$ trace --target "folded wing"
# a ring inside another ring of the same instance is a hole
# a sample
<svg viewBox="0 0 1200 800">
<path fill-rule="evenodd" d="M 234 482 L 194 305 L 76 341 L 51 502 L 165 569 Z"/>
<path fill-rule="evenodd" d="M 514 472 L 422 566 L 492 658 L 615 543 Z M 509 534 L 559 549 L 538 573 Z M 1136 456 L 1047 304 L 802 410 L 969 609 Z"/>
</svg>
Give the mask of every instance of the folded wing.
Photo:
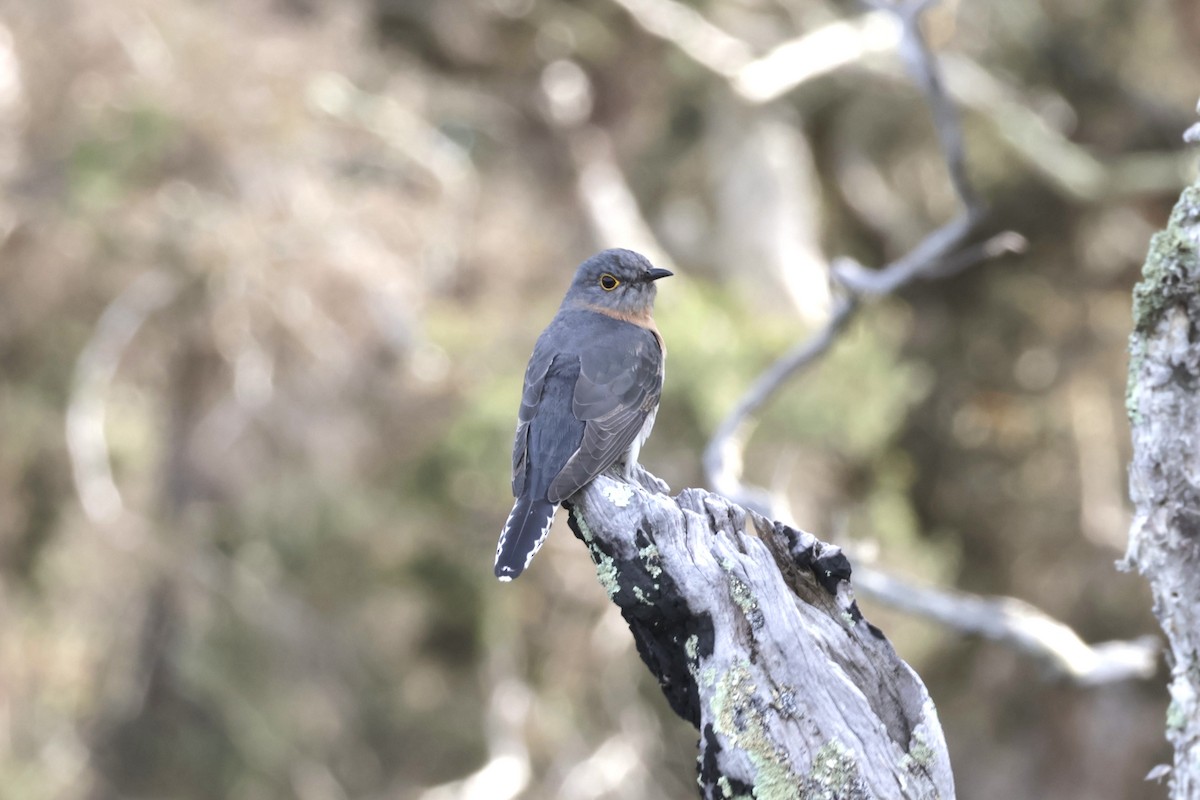
<svg viewBox="0 0 1200 800">
<path fill-rule="evenodd" d="M 624 456 L 641 431 L 650 412 L 657 406 L 662 386 L 662 354 L 656 338 L 647 330 L 631 325 L 605 349 L 588 351 L 581 360 L 579 376 L 574 389 L 572 408 L 575 417 L 585 423 L 582 442 L 550 484 L 546 499 L 553 503 L 561 503 Z"/>
</svg>

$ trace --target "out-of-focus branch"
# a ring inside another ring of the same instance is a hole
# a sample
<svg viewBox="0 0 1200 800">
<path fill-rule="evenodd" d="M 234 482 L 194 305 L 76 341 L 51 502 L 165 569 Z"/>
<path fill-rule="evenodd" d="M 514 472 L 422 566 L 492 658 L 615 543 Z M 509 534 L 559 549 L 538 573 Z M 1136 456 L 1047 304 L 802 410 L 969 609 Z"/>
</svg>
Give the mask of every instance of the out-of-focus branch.
<svg viewBox="0 0 1200 800">
<path fill-rule="evenodd" d="M 976 225 L 977 215 L 969 212 L 960 215 L 928 235 L 912 250 L 882 269 L 870 269 L 851 259 L 840 259 L 833 264 L 834 279 L 841 285 L 856 295 L 877 297 L 893 293 L 916 278 L 934 270 L 962 244 Z M 984 256 L 989 250 L 979 251 L 979 256 Z"/>
<path fill-rule="evenodd" d="M 902 32 L 893 15 L 882 11 L 875 11 L 853 18 L 833 22 L 776 46 L 762 56 L 742 66 L 730 81 L 737 96 L 752 104 L 764 104 L 777 99 L 806 83 L 849 65 L 880 55 L 893 52 L 899 44 Z"/>
<path fill-rule="evenodd" d="M 956 102 L 987 119 L 1015 153 L 1058 190 L 1081 202 L 1110 202 L 1118 196 L 1179 189 L 1186 185 L 1191 164 L 1187 154 L 1172 151 L 1129 154 L 1103 161 L 1084 147 L 1072 142 L 1035 112 L 1017 88 L 1007 85 L 973 60 L 960 54 L 947 53 L 940 58 L 945 74 L 947 91 Z M 875 63 L 866 65 L 878 74 L 886 74 L 885 65 Z"/>
<path fill-rule="evenodd" d="M 889 56 L 897 51 L 911 65 L 929 61 L 927 45 L 911 36 L 903 13 L 914 21 L 928 3 L 894 5 L 875 2 L 879 10 L 829 24 L 778 45 L 760 57 L 750 57 L 751 48 L 675 0 L 615 0 L 648 32 L 674 44 L 695 62 L 725 79 L 734 94 L 749 104 L 765 104 L 779 99 L 806 83 L 851 65 L 860 66 L 883 80 L 896 81 L 894 62 Z M 1174 151 L 1138 153 L 1102 160 L 1066 137 L 1031 108 L 1019 89 L 1010 86 L 964 55 L 947 53 L 940 57 L 946 92 L 956 103 L 987 120 L 1015 153 L 1059 190 L 1082 202 L 1110 201 L 1119 196 L 1180 189 L 1189 182 L 1190 157 Z M 733 54 L 718 58 L 700 48 L 698 42 L 719 37 L 725 44 L 722 53 Z M 946 127 L 942 114 L 935 108 L 934 115 L 940 130 Z M 682 24 L 662 25 L 664 19 L 685 20 Z M 964 184 L 952 177 L 959 192 Z M 920 85 L 921 73 L 914 73 Z M 707 31 L 703 38 L 696 31 Z"/>
<path fill-rule="evenodd" d="M 874 8 L 892 10 L 900 22 L 902 30 L 898 50 L 910 74 L 921 89 L 929 106 L 952 184 L 964 207 L 970 211 L 980 204 L 967 174 L 964 147 L 958 108 L 947 95 L 943 80 L 933 55 L 919 27 L 921 15 L 935 0 L 920 0 L 890 4 L 880 0 L 869 0 Z"/>
<path fill-rule="evenodd" d="M 108 392 L 124 352 L 148 317 L 171 302 L 179 291 L 178 281 L 164 272 L 153 270 L 143 274 L 113 300 L 104 311 L 76 363 L 73 385 L 66 416 L 66 439 L 75 485 L 85 514 L 94 522 L 110 522 L 119 516 L 123 509 L 122 499 L 112 475 L 105 425 Z"/>
<path fill-rule="evenodd" d="M 753 429 L 753 417 L 788 379 L 825 353 L 835 341 L 857 310 L 859 302 L 849 295 L 843 295 L 836 300 L 830 318 L 816 333 L 797 344 L 758 376 L 733 409 L 720 424 L 704 450 L 703 464 L 708 482 L 716 491 L 737 503 L 765 515 L 770 515 L 776 503 L 766 490 L 745 485 L 741 479 L 744 449 L 748 438 Z"/>
<path fill-rule="evenodd" d="M 868 54 L 891 51 L 900 40 L 900 30 L 893 15 L 882 12 L 866 14 L 854 19 L 833 22 L 775 47 L 762 57 L 755 57 L 751 46 L 710 22 L 694 9 L 676 0 L 614 0 L 648 33 L 670 42 L 696 63 L 728 81 L 736 95 L 752 105 L 769 102 L 794 89 L 803 83 L 861 59 Z"/>
<path fill-rule="evenodd" d="M 980 244 L 950 252 L 969 232 L 969 218 L 964 215 L 935 232 L 910 253 L 880 270 L 870 270 L 851 260 L 843 260 L 833 265 L 835 279 L 849 290 L 837 299 L 829 319 L 815 332 L 771 364 L 750 386 L 734 408 L 720 424 L 704 450 L 703 464 L 709 483 L 719 492 L 760 513 L 772 514 L 776 503 L 766 490 L 745 485 L 741 479 L 744 448 L 755 424 L 754 417 L 786 382 L 822 356 L 837 339 L 861 306 L 862 299 L 891 293 L 915 279 L 938 277 L 958 271 L 1006 253 L 1020 252 L 1024 247 L 1025 239 L 1014 232 L 1003 232 Z"/>
<path fill-rule="evenodd" d="M 731 79 L 753 60 L 752 48 L 745 42 L 733 36 L 710 22 L 694 9 L 676 0 L 613 0 L 622 7 L 649 33 L 668 40 L 696 62 L 727 79 Z"/>
<path fill-rule="evenodd" d="M 1009 231 L 974 249 L 959 250 L 982 218 L 982 209 L 965 170 L 965 148 L 958 113 L 947 96 L 935 61 L 920 31 L 919 16 L 929 3 L 925 0 L 884 6 L 900 20 L 903 33 L 901 47 L 933 113 L 938 136 L 951 178 L 964 208 L 963 213 L 924 238 L 913 250 L 881 269 L 874 271 L 846 258 L 833 267 L 833 278 L 849 294 L 836 304 L 832 315 L 822 328 L 777 361 L 752 386 L 718 428 L 705 450 L 704 465 L 710 484 L 729 497 L 771 516 L 773 504 L 762 505 L 763 498 L 770 498 L 764 490 L 744 486 L 741 480 L 742 452 L 753 424 L 752 417 L 787 380 L 824 353 L 859 307 L 858 299 L 889 294 L 921 275 L 937 275 L 946 260 L 953 257 L 959 270 L 1004 251 L 1000 245 L 1023 247 L 1024 239 Z"/>
<path fill-rule="evenodd" d="M 1096 685 L 1115 681 L 1151 678 L 1156 670 L 1161 644 L 1157 637 L 1149 636 L 1127 641 L 1115 641 L 1089 645 L 1069 626 L 1028 603 L 1009 597 L 982 597 L 958 591 L 920 586 L 891 576 L 881 571 L 860 565 L 855 568 L 855 586 L 861 593 L 900 611 L 931 619 L 956 630 L 1005 644 L 1046 665 L 1054 675 L 1077 685 Z"/>
</svg>

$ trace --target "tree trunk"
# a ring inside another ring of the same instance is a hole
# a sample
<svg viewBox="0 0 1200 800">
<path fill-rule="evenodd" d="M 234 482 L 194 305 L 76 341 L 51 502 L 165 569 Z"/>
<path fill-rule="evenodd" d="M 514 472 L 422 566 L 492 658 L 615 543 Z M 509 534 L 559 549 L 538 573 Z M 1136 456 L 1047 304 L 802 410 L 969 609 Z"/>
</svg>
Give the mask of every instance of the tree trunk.
<svg viewBox="0 0 1200 800">
<path fill-rule="evenodd" d="M 1125 567 L 1136 567 L 1150 582 L 1154 598 L 1154 610 L 1169 640 L 1172 678 L 1166 733 L 1175 750 L 1170 796 L 1178 800 L 1200 798 L 1200 391 L 1200 183 L 1184 190 L 1166 229 L 1153 237 L 1141 280 L 1134 292 L 1134 332 L 1132 336 L 1127 405 L 1132 430 L 1133 456 L 1130 472 L 1130 491 L 1135 509 Z"/>
<path fill-rule="evenodd" d="M 641 657 L 657 679 L 672 708 L 700 730 L 699 781 L 704 798 L 954 798 L 953 781 L 945 743 L 932 701 L 920 679 L 898 656 L 884 635 L 860 615 L 850 587 L 850 564 L 840 550 L 805 533 L 747 511 L 716 495 L 690 488 L 674 498 L 601 475 L 569 503 L 569 524 L 590 550 L 600 580 L 630 626 Z M 658 480 L 643 471 L 642 484 L 655 486 Z"/>
</svg>

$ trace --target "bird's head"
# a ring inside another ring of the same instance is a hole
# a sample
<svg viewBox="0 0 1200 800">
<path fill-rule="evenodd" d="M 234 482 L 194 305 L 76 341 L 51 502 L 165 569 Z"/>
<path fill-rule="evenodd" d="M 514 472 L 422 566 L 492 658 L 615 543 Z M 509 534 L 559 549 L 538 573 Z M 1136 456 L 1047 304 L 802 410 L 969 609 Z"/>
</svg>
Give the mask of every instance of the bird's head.
<svg viewBox="0 0 1200 800">
<path fill-rule="evenodd" d="M 578 268 L 566 297 L 567 303 L 610 309 L 623 315 L 641 316 L 651 312 L 656 294 L 655 281 L 674 274 L 668 270 L 654 267 L 645 257 L 633 251 L 622 249 L 608 249 L 583 262 Z"/>
</svg>

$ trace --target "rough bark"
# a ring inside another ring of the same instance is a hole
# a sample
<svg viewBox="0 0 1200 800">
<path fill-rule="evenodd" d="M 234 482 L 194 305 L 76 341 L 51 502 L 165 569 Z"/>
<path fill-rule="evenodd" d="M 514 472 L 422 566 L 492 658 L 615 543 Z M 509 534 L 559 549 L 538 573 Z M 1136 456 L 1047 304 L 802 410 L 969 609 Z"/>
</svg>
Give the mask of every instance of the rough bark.
<svg viewBox="0 0 1200 800">
<path fill-rule="evenodd" d="M 1152 239 L 1141 282 L 1136 286 L 1127 405 L 1132 428 L 1133 456 L 1130 472 L 1130 491 L 1135 509 L 1125 567 L 1136 567 L 1150 582 L 1156 614 L 1169 640 L 1171 677 L 1166 733 L 1175 750 L 1169 795 L 1177 800 L 1200 798 L 1200 390 L 1200 183 L 1184 191 L 1165 229 Z"/>
<path fill-rule="evenodd" d="M 660 492 L 657 479 L 642 472 L 643 488 L 602 475 L 570 502 L 569 524 L 590 550 L 600 580 L 629 625 L 641 657 L 656 678 L 672 708 L 700 731 L 698 769 L 703 798 L 954 798 L 953 781 L 945 743 L 932 701 L 918 676 L 899 657 L 882 633 L 861 616 L 850 587 L 851 566 L 841 551 L 804 532 L 764 518 L 705 490 L 689 489 L 672 498 Z"/>
</svg>

